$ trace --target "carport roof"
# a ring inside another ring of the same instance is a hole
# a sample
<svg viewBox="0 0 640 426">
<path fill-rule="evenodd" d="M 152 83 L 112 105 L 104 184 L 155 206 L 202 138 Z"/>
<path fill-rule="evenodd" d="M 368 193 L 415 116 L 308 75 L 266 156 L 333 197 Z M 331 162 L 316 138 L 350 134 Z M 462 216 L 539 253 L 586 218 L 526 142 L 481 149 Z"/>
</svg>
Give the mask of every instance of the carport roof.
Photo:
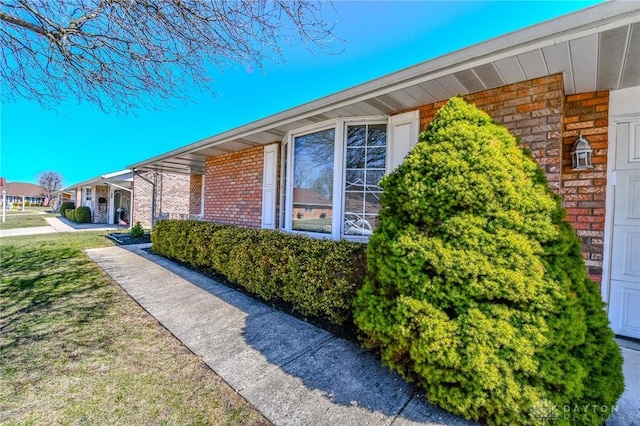
<svg viewBox="0 0 640 426">
<path fill-rule="evenodd" d="M 393 114 L 449 98 L 459 94 L 463 95 L 558 73 L 563 73 L 565 95 L 600 90 L 621 89 L 640 85 L 640 2 L 607 2 L 490 40 L 416 65 L 207 138 L 166 153 L 129 166 L 130 169 L 153 170 L 180 173 L 203 173 L 205 158 L 281 141 L 289 131 L 312 124 L 341 117 L 350 117 Z"/>
<path fill-rule="evenodd" d="M 73 189 L 82 187 L 86 186 L 101 185 L 113 183 L 116 184 L 130 184 L 133 180 L 133 171 L 130 169 L 124 169 L 119 171 L 108 173 L 71 185 L 65 187 L 56 192 L 68 192 Z"/>
</svg>

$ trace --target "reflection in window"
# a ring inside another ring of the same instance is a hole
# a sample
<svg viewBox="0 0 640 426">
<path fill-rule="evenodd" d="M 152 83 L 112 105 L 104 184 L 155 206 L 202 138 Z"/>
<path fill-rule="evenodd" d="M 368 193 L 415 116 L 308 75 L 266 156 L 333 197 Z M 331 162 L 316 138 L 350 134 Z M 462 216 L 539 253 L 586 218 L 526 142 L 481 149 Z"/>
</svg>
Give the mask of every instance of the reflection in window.
<svg viewBox="0 0 640 426">
<path fill-rule="evenodd" d="M 371 235 L 378 222 L 378 214 L 380 207 L 380 195 L 382 191 L 379 184 L 385 172 L 386 148 L 386 125 L 366 125 L 348 126 L 347 131 L 345 183 L 344 235 L 359 235 L 366 236 Z"/>
<path fill-rule="evenodd" d="M 292 229 L 309 232 L 332 233 L 333 190 L 334 156 L 334 148 L 335 128 L 322 131 L 297 137 L 294 140 L 293 173 L 293 194 Z"/>
</svg>

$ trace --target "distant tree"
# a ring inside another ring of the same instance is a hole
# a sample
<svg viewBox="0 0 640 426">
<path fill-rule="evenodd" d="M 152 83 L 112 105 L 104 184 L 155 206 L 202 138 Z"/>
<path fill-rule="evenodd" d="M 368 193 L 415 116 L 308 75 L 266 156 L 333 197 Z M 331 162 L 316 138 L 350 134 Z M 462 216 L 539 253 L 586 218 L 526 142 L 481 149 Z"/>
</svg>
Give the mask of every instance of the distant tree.
<svg viewBox="0 0 640 426">
<path fill-rule="evenodd" d="M 209 89 L 211 81 L 209 73 L 211 67 L 225 68 L 232 63 L 260 67 L 266 57 L 282 58 L 280 42 L 291 43 L 295 41 L 323 49 L 333 40 L 333 25 L 324 21 L 321 12 L 325 3 L 305 0 L 113 0 L 20 0 L 0 2 L 0 43 L 3 49 L 0 76 L 4 84 L 3 97 L 35 100 L 44 106 L 52 107 L 70 96 L 97 104 L 104 111 L 115 105 L 127 110 L 144 104 L 154 107 L 170 98 L 184 97 L 193 84 L 203 89 Z"/>
<path fill-rule="evenodd" d="M 50 198 L 52 193 L 62 188 L 63 179 L 62 175 L 57 172 L 53 171 L 45 171 L 36 176 L 38 184 L 42 189 L 43 195 Z"/>
</svg>

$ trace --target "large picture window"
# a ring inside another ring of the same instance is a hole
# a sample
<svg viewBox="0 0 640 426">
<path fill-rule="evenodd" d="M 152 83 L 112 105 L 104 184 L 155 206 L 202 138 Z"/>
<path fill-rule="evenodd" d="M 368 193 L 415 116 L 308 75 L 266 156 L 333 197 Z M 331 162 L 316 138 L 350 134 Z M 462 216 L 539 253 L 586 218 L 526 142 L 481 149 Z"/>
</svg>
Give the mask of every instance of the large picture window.
<svg viewBox="0 0 640 426">
<path fill-rule="evenodd" d="M 353 122 L 339 120 L 330 128 L 291 136 L 285 144 L 288 154 L 283 157 L 283 216 L 283 227 L 287 230 L 329 235 L 335 238 L 341 237 L 360 238 L 370 236 L 378 223 L 381 190 L 379 183 L 385 173 L 387 164 L 387 124 L 378 122 Z"/>
<path fill-rule="evenodd" d="M 294 139 L 293 174 L 292 230 L 332 234 L 334 161 L 335 129 L 329 129 L 297 137 Z"/>
</svg>

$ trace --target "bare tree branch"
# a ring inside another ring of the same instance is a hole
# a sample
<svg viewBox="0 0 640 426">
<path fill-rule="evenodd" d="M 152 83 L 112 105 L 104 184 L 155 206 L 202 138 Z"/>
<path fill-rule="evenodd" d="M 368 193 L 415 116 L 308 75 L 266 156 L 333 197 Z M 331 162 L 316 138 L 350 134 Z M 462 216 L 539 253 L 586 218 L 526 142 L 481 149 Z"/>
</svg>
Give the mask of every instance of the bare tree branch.
<svg viewBox="0 0 640 426">
<path fill-rule="evenodd" d="M 19 0 L 12 1 L 0 0 L 0 41 L 2 49 L 0 74 L 3 100 L 28 99 L 37 101 L 45 107 L 53 107 L 70 98 L 92 102 L 105 111 L 113 109 L 128 111 L 144 106 L 155 108 L 163 106 L 170 99 L 185 98 L 194 86 L 206 91 L 211 91 L 210 68 L 222 69 L 236 64 L 261 66 L 267 59 L 282 60 L 282 44 L 300 42 L 312 49 L 330 53 L 338 50 L 333 32 L 333 25 L 324 20 L 322 8 L 328 4 L 311 0 Z"/>
<path fill-rule="evenodd" d="M 52 193 L 62 188 L 63 179 L 61 174 L 57 172 L 53 171 L 45 171 L 37 175 L 36 179 L 39 185 L 42 189 L 43 195 L 50 198 Z"/>
</svg>

